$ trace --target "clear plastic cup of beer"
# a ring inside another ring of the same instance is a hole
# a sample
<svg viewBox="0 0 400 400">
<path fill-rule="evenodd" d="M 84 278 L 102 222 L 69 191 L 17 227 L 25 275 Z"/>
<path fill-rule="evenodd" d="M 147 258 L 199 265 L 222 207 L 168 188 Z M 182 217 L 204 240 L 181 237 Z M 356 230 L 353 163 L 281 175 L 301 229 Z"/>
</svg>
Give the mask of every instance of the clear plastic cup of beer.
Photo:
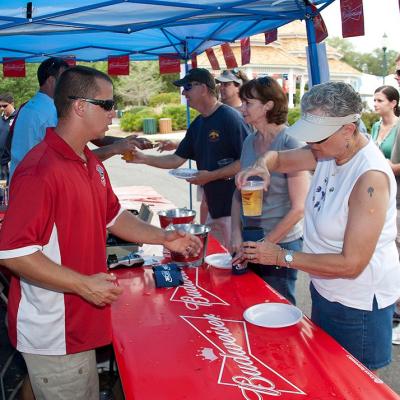
<svg viewBox="0 0 400 400">
<path fill-rule="evenodd" d="M 249 179 L 241 189 L 241 193 L 243 213 L 244 216 L 258 216 L 262 215 L 263 194 L 263 190 L 264 182 L 261 180 L 255 180 Z"/>
<path fill-rule="evenodd" d="M 132 151 L 125 151 L 127 152 L 123 153 L 122 159 L 126 161 L 132 161 L 134 159 L 134 155 Z"/>
</svg>

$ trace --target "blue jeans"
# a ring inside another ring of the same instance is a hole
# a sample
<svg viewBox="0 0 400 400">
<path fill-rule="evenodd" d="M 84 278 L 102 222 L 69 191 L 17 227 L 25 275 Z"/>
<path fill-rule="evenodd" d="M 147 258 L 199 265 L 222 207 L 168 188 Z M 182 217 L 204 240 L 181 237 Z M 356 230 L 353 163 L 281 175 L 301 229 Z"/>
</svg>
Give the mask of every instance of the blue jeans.
<svg viewBox="0 0 400 400">
<path fill-rule="evenodd" d="M 345 306 L 337 302 L 331 302 L 326 299 L 317 292 L 312 283 L 310 283 L 310 289 L 312 300 L 312 313 L 311 317 L 312 321 L 322 328 L 350 353 L 365 365 L 369 369 L 374 370 L 381 368 L 387 365 L 391 362 L 392 352 L 392 317 L 394 309 L 394 304 L 385 308 L 378 309 L 376 298 L 374 298 L 372 311 L 367 311 Z"/>
<path fill-rule="evenodd" d="M 294 305 L 296 304 L 295 293 L 295 285 L 298 271 L 294 269 L 272 265 L 265 265 L 249 263 L 248 266 L 268 284 L 282 295 Z M 284 249 L 296 251 L 301 251 L 303 246 L 303 239 L 300 238 L 291 242 L 278 244 Z"/>
</svg>

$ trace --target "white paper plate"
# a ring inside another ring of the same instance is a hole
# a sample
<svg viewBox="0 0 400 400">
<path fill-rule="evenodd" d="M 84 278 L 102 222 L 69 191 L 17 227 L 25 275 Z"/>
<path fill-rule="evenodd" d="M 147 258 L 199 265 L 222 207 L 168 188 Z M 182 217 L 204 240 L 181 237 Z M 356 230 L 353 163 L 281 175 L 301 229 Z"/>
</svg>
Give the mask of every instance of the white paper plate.
<svg viewBox="0 0 400 400">
<path fill-rule="evenodd" d="M 231 269 L 232 267 L 232 256 L 228 253 L 216 253 L 218 254 L 213 254 L 206 257 L 205 258 L 205 262 L 210 265 L 217 268 L 224 269 Z"/>
<path fill-rule="evenodd" d="M 186 168 L 177 168 L 179 169 L 170 170 L 169 173 L 170 174 L 175 177 L 181 179 L 189 179 L 194 177 L 198 174 L 198 170 L 194 169 Z"/>
<path fill-rule="evenodd" d="M 302 319 L 303 315 L 302 311 L 298 308 L 290 304 L 282 303 L 260 303 L 262 304 L 257 304 L 245 310 L 243 316 L 245 320 L 253 324 L 264 327 L 275 328 L 285 327 L 293 325 L 300 321 Z"/>
</svg>

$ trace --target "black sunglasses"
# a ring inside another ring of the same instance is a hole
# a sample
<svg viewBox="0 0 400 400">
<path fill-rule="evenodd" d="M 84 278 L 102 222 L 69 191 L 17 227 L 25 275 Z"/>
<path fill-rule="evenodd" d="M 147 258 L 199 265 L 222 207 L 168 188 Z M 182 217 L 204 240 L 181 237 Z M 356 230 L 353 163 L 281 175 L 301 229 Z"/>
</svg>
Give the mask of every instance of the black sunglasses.
<svg viewBox="0 0 400 400">
<path fill-rule="evenodd" d="M 111 99 L 104 100 L 87 98 L 76 96 L 68 96 L 69 99 L 76 100 L 82 100 L 87 102 L 101 107 L 102 108 L 106 111 L 110 111 L 114 108 L 115 104 L 115 100 Z"/>
<path fill-rule="evenodd" d="M 257 82 L 263 86 L 268 86 L 268 88 L 271 84 L 271 82 L 270 77 L 266 76 L 259 78 L 256 79 Z"/>
<path fill-rule="evenodd" d="M 399 78 L 400 76 L 400 69 L 399 69 L 395 71 L 395 73 Z"/>
<path fill-rule="evenodd" d="M 0 104 L 0 108 L 4 108 L 8 107 L 9 104 Z"/>
<path fill-rule="evenodd" d="M 309 144 L 321 144 L 328 140 L 328 139 L 333 135 L 329 136 L 326 138 L 319 141 L 313 142 L 306 142 Z"/>
<path fill-rule="evenodd" d="M 202 85 L 202 83 L 198 83 L 190 82 L 183 85 L 183 89 L 186 91 L 190 91 L 194 86 L 198 86 Z"/>
<path fill-rule="evenodd" d="M 230 72 L 237 77 L 240 78 L 239 73 L 240 72 L 239 68 L 236 67 L 232 69 L 231 68 Z"/>
</svg>

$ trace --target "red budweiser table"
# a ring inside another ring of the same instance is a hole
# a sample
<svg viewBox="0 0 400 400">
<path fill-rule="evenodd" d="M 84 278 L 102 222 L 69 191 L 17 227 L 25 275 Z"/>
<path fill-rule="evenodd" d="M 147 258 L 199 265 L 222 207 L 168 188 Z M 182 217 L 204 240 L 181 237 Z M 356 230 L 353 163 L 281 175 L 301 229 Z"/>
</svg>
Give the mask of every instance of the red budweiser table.
<svg viewBox="0 0 400 400">
<path fill-rule="evenodd" d="M 400 399 L 394 392 L 325 333 L 305 317 L 298 324 L 288 327 L 275 329 L 258 327 L 243 320 L 243 310 L 255 304 L 265 302 L 286 302 L 252 272 L 236 277 L 229 271 L 204 265 L 199 268 L 187 268 L 183 270 L 184 286 L 168 289 L 155 289 L 151 267 L 116 271 L 120 285 L 124 290 L 120 299 L 112 306 L 113 342 L 126 400 L 160 400 L 265 399 L 276 396 L 285 399 L 314 399 L 357 400 Z M 210 237 L 208 254 L 220 252 L 222 248 Z"/>
</svg>

